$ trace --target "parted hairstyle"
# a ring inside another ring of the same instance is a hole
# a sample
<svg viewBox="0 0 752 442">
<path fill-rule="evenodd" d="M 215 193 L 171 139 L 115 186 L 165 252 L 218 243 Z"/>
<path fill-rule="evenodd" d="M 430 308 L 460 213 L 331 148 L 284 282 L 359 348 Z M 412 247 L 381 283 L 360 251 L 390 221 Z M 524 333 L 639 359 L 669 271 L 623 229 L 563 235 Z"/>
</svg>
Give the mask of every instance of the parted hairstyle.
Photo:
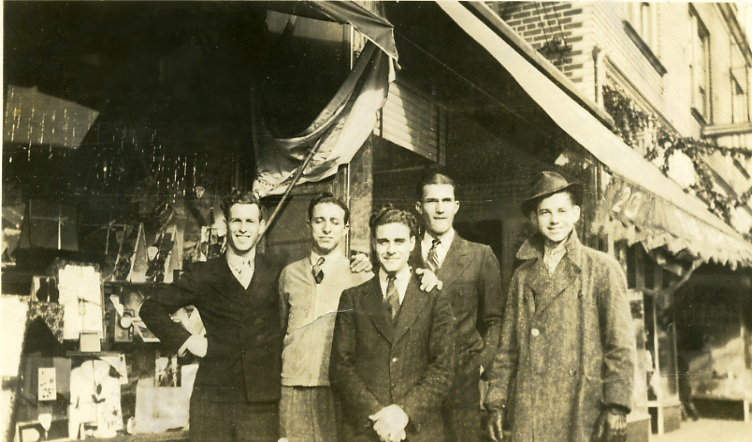
<svg viewBox="0 0 752 442">
<path fill-rule="evenodd" d="M 328 203 L 334 204 L 338 206 L 343 209 L 344 213 L 344 223 L 347 224 L 349 223 L 350 215 L 350 211 L 346 204 L 339 198 L 335 197 L 332 193 L 328 192 L 324 192 L 312 199 L 308 207 L 308 220 L 311 221 L 312 219 L 314 209 L 316 205 Z"/>
<path fill-rule="evenodd" d="M 421 178 L 417 185 L 416 190 L 416 194 L 418 201 L 422 200 L 424 187 L 428 185 L 441 184 L 445 184 L 450 185 L 453 187 L 455 195 L 455 200 L 457 197 L 457 193 L 458 187 L 454 180 L 446 174 L 439 171 L 430 171 Z"/>
<path fill-rule="evenodd" d="M 225 219 L 229 221 L 229 213 L 232 206 L 236 204 L 255 204 L 259 210 L 259 221 L 266 220 L 266 212 L 264 207 L 257 195 L 254 192 L 246 190 L 234 190 L 222 200 L 221 206 Z"/>
<path fill-rule="evenodd" d="M 372 238 L 375 238 L 376 230 L 378 226 L 394 223 L 399 223 L 409 227 L 410 237 L 416 237 L 418 233 L 418 224 L 415 216 L 408 211 L 396 208 L 391 204 L 385 204 L 375 209 L 370 216 L 369 224 Z"/>
</svg>

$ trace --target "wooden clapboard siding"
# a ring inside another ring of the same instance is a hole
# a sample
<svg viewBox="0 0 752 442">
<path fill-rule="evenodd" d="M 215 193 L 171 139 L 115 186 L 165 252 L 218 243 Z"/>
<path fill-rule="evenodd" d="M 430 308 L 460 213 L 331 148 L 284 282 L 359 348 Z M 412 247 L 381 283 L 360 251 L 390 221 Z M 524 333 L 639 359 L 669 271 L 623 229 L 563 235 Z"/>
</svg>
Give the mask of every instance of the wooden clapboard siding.
<svg viewBox="0 0 752 442">
<path fill-rule="evenodd" d="M 391 84 L 386 102 L 381 112 L 379 123 L 374 130 L 375 134 L 395 144 L 418 154 L 434 162 L 442 162 L 445 156 L 442 152 L 445 146 L 443 131 L 441 122 L 445 120 L 438 104 L 427 95 L 400 81 Z"/>
</svg>

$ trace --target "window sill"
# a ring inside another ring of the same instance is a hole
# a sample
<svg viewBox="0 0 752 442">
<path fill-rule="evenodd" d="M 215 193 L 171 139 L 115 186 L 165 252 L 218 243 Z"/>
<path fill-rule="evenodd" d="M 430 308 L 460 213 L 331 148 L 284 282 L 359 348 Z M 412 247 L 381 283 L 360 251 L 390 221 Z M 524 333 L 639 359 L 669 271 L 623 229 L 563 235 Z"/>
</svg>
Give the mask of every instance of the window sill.
<svg viewBox="0 0 752 442">
<path fill-rule="evenodd" d="M 647 44 L 627 20 L 623 20 L 623 23 L 625 31 L 628 36 L 638 48 L 661 77 L 666 74 L 667 70 Z"/>
</svg>

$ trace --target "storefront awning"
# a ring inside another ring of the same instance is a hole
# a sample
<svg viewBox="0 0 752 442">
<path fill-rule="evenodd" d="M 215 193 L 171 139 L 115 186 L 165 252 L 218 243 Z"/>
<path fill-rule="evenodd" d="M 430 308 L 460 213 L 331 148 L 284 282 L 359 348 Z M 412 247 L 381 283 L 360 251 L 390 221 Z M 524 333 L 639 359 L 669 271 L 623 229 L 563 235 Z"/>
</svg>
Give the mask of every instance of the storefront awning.
<svg viewBox="0 0 752 442">
<path fill-rule="evenodd" d="M 600 121 L 464 6 L 458 2 L 436 1 L 437 5 L 506 69 L 520 86 L 557 125 L 618 177 L 610 187 L 605 205 L 609 210 L 601 210 L 593 228 L 600 232 L 608 231 L 616 235 L 614 239 L 642 242 L 649 251 L 663 246 L 676 254 L 685 254 L 693 260 L 710 261 L 737 266 L 752 267 L 752 244 L 746 242 L 740 234 L 708 211 L 704 203 L 683 191 L 678 184 L 664 176 L 657 168 L 628 146 Z"/>
</svg>

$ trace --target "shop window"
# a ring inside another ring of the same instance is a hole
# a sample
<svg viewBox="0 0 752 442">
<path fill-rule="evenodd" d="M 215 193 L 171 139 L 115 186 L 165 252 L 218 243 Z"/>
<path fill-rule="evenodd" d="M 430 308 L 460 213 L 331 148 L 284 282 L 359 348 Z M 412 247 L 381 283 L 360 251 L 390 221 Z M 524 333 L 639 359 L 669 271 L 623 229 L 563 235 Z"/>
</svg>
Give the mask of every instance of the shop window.
<svg viewBox="0 0 752 442">
<path fill-rule="evenodd" d="M 710 83 L 710 63 L 711 59 L 710 48 L 710 34 L 694 9 L 690 7 L 690 39 L 691 43 L 690 64 L 692 91 L 691 89 L 692 111 L 706 123 L 710 123 L 711 119 L 710 96 L 711 92 Z"/>
</svg>

